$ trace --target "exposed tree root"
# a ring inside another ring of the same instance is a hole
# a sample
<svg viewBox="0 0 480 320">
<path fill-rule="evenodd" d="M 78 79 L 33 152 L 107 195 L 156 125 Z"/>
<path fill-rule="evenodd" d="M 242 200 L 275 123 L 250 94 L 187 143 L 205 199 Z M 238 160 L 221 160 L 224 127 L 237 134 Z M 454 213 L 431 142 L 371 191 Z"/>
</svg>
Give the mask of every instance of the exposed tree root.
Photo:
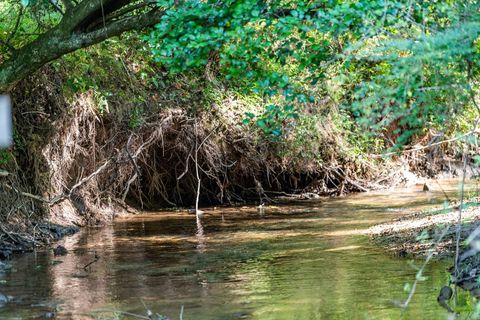
<svg viewBox="0 0 480 320">
<path fill-rule="evenodd" d="M 291 136 L 281 141 L 270 140 L 254 130 L 240 125 L 243 114 L 234 98 L 226 95 L 221 108 L 217 106 L 205 112 L 198 105 L 192 108 L 178 107 L 176 101 L 153 99 L 147 102 L 149 111 L 144 114 L 140 125 L 133 127 L 117 113 L 98 115 L 94 94 L 89 91 L 77 95 L 68 103 L 58 90 L 63 80 L 48 69 L 21 87 L 14 95 L 16 122 L 21 124 L 12 161 L 0 169 L 0 224 L 0 248 L 18 245 L 23 248 L 31 248 L 45 239 L 45 235 L 29 237 L 37 231 L 31 221 L 64 225 L 98 224 L 135 208 L 144 208 L 190 206 L 196 203 L 209 204 L 255 201 L 264 202 L 281 193 L 285 195 L 339 195 L 353 191 L 367 191 L 407 180 L 412 168 L 431 173 L 438 168 L 424 168 L 427 159 L 439 159 L 438 154 L 446 151 L 444 144 L 436 144 L 435 148 L 414 150 L 394 162 L 395 170 L 385 170 L 388 164 L 380 159 L 357 159 L 348 155 L 342 136 L 347 133 L 338 132 L 328 120 L 317 124 L 320 137 L 311 142 L 314 156 L 302 157 L 302 149 L 292 149 Z"/>
</svg>

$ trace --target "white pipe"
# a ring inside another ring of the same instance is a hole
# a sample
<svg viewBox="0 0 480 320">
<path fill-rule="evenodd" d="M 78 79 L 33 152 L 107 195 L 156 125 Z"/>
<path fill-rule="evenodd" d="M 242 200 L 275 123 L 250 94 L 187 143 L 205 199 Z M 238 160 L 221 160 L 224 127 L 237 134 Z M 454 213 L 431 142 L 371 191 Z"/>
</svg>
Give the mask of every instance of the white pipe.
<svg viewBox="0 0 480 320">
<path fill-rule="evenodd" d="M 8 148 L 12 143 L 12 117 L 11 104 L 11 100 L 9 95 L 0 95 L 0 148 Z"/>
</svg>

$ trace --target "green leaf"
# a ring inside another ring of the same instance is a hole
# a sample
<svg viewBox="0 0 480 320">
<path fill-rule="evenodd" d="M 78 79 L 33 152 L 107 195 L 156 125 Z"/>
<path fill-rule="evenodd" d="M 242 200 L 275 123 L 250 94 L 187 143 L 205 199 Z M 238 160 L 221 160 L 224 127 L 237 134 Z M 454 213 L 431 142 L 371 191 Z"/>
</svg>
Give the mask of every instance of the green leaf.
<svg viewBox="0 0 480 320">
<path fill-rule="evenodd" d="M 257 126 L 264 130 L 267 129 L 267 125 L 265 121 L 262 119 L 260 119 L 256 121 Z"/>
<path fill-rule="evenodd" d="M 276 128 L 272 130 L 271 133 L 273 135 L 277 137 L 281 136 L 282 132 L 280 129 Z"/>
</svg>

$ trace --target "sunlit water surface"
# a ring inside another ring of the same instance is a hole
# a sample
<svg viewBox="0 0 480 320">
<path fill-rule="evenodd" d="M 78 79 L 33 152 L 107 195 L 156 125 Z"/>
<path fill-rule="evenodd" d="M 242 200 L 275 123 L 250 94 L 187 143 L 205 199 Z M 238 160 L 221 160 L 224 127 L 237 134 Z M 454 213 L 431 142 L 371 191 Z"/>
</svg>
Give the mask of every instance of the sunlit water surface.
<svg viewBox="0 0 480 320">
<path fill-rule="evenodd" d="M 440 287 L 448 282 L 446 270 L 450 262 L 433 262 L 426 269 L 427 280 L 420 283 L 408 309 L 403 313 L 394 303 L 406 299 L 405 284 L 414 282 L 415 272 L 407 258 L 395 257 L 372 245 L 363 233 L 369 226 L 405 214 L 404 208 L 427 208 L 433 204 L 441 204 L 445 198 L 438 185 L 432 185 L 436 191 L 424 193 L 419 186 L 409 188 L 359 194 L 323 201 L 310 201 L 267 207 L 261 213 L 255 206 L 208 209 L 201 222 L 204 231 L 199 233 L 195 217 L 183 212 L 152 212 L 117 220 L 111 225 L 103 228 L 86 230 L 61 242 L 70 252 L 66 257 L 54 257 L 50 251 L 27 254 L 12 260 L 13 271 L 0 275 L 0 292 L 14 297 L 13 301 L 0 309 L 0 319 L 42 319 L 46 312 L 57 309 L 57 319 L 136 319 L 120 312 L 128 312 L 145 316 L 147 308 L 173 319 L 179 319 L 182 308 L 184 320 L 221 319 L 257 319 L 268 320 L 297 319 L 301 320 L 332 319 L 446 319 L 447 314 L 435 301 Z M 457 192 L 457 182 L 443 184 L 444 190 L 451 195 Z M 99 260 L 84 268 L 97 254 Z"/>
</svg>

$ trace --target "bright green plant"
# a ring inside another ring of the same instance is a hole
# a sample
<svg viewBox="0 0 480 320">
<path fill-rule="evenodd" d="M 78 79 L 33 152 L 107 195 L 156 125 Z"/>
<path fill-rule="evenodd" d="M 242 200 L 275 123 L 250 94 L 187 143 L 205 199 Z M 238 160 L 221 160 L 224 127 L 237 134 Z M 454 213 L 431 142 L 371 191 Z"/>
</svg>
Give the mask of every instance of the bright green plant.
<svg viewBox="0 0 480 320">
<path fill-rule="evenodd" d="M 140 127 L 143 123 L 144 121 L 143 116 L 144 112 L 142 108 L 138 107 L 134 107 L 131 111 L 128 125 L 129 123 L 129 128 L 132 129 L 136 129 Z"/>
<path fill-rule="evenodd" d="M 450 117 L 472 102 L 471 97 L 478 71 L 478 15 L 472 14 L 480 8 L 478 1 L 446 1 L 426 0 L 421 2 L 376 0 L 372 1 L 291 1 L 273 0 L 268 2 L 228 0 L 221 2 L 208 0 L 204 1 L 159 1 L 165 14 L 148 39 L 156 60 L 167 66 L 172 73 L 205 68 L 212 64 L 218 65 L 219 74 L 233 86 L 245 87 L 264 98 L 266 111 L 260 114 L 246 114 L 246 122 L 254 121 L 267 135 L 281 135 L 284 107 L 292 108 L 291 113 L 301 114 L 303 105 L 317 101 L 327 94 L 336 98 L 357 122 L 370 131 L 383 132 L 393 126 L 392 132 L 400 145 L 408 143 L 415 134 L 421 133 L 424 127 L 446 123 Z"/>
<path fill-rule="evenodd" d="M 11 154 L 10 151 L 6 150 L 0 150 L 0 165 L 7 165 L 13 159 Z"/>
</svg>

